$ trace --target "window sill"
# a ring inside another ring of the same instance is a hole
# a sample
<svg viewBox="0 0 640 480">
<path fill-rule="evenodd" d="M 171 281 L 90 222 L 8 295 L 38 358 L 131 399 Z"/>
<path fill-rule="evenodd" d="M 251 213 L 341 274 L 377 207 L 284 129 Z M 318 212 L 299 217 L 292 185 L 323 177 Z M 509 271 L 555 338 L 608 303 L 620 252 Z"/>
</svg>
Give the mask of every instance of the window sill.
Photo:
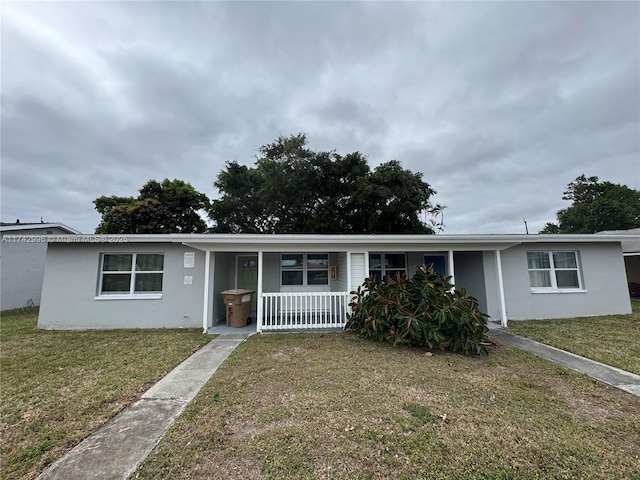
<svg viewBox="0 0 640 480">
<path fill-rule="evenodd" d="M 162 299 L 162 294 L 115 294 L 113 295 L 103 295 L 95 296 L 93 300 L 149 300 Z"/>
<path fill-rule="evenodd" d="M 562 294 L 587 293 L 587 290 L 583 289 L 537 289 L 531 288 L 531 293 L 536 294 Z"/>
</svg>

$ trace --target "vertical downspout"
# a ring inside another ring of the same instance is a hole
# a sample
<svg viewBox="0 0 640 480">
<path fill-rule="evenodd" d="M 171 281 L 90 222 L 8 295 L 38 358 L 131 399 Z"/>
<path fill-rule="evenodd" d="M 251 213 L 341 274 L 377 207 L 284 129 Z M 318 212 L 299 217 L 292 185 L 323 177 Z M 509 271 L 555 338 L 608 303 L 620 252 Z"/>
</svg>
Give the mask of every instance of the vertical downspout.
<svg viewBox="0 0 640 480">
<path fill-rule="evenodd" d="M 263 252 L 258 250 L 258 265 L 257 300 L 257 308 L 256 331 L 260 334 L 262 330 L 263 312 L 263 297 L 262 299 L 263 291 Z"/>
<path fill-rule="evenodd" d="M 501 327 L 507 327 L 507 319 L 505 297 L 504 290 L 504 286 L 502 272 L 501 257 L 500 250 L 496 250 L 496 259 L 498 280 L 499 292 L 501 312 Z"/>
<path fill-rule="evenodd" d="M 208 328 L 209 306 L 209 297 L 210 257 L 211 252 L 208 250 L 206 250 L 205 255 L 204 285 L 203 306 L 203 320 L 202 318 L 203 333 L 207 334 Z"/>
</svg>

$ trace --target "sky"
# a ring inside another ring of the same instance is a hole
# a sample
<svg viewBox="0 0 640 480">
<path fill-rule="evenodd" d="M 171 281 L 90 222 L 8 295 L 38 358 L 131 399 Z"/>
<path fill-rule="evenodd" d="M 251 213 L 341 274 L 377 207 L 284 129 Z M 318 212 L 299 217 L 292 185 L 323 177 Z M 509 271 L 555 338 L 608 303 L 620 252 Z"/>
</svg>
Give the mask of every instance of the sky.
<svg viewBox="0 0 640 480">
<path fill-rule="evenodd" d="M 582 173 L 640 190 L 640 2 L 298 2 L 170 2 L 166 1 L 46 2 L 1 2 L 1 56 L 0 93 L 1 221 L 60 222 L 85 233 L 93 233 L 100 220 L 92 201 L 103 195 L 134 196 L 149 179 L 180 178 L 211 198 L 219 197 L 213 183 L 227 160 L 253 166 L 261 147 L 282 136 L 305 132 L 312 151 L 363 152 L 372 168 L 393 159 L 422 176 L 437 192 L 431 202 L 444 205 L 444 233 L 526 233 L 523 217 L 534 234 L 570 203 L 561 199 L 566 185 Z"/>
</svg>

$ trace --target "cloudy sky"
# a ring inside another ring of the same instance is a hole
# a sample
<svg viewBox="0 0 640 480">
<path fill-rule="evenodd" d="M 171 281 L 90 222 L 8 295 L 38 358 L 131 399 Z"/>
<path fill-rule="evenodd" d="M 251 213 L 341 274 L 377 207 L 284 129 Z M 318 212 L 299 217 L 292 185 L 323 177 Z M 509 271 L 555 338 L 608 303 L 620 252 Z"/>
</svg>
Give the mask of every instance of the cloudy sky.
<svg viewBox="0 0 640 480">
<path fill-rule="evenodd" d="M 581 173 L 640 189 L 640 2 L 509 2 L 313 3 L 127 2 L 2 2 L 1 13 L 1 220 L 62 222 L 84 232 L 92 233 L 100 220 L 91 201 L 102 195 L 134 196 L 148 179 L 180 178 L 215 199 L 214 179 L 229 159 L 253 166 L 259 147 L 281 136 L 305 131 L 313 150 L 359 151 L 367 155 L 371 167 L 395 158 L 413 172 L 420 172 L 438 193 L 432 201 L 445 205 L 445 233 L 524 233 L 523 216 L 534 233 L 569 203 L 561 199 L 565 185 Z"/>
</svg>

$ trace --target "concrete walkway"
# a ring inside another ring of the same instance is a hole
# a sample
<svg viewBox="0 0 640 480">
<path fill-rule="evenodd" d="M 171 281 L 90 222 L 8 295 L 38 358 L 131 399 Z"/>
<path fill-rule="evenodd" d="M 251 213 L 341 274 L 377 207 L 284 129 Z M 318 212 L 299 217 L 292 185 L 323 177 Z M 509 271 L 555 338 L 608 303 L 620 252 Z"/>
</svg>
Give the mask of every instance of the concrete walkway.
<svg viewBox="0 0 640 480">
<path fill-rule="evenodd" d="M 587 375 L 602 382 L 632 394 L 640 398 L 640 376 L 620 369 L 561 350 L 505 331 L 492 329 L 489 334 L 492 339 L 524 350 L 551 361 L 562 366 Z"/>
<path fill-rule="evenodd" d="M 37 478 L 44 480 L 58 479 L 63 480 L 107 479 L 122 480 L 129 478 L 159 442 L 165 432 L 176 420 L 188 404 L 192 400 L 221 364 L 238 345 L 247 338 L 248 334 L 231 334 L 217 337 L 193 354 L 143 394 L 141 399 L 125 409 L 53 464 Z"/>
</svg>

